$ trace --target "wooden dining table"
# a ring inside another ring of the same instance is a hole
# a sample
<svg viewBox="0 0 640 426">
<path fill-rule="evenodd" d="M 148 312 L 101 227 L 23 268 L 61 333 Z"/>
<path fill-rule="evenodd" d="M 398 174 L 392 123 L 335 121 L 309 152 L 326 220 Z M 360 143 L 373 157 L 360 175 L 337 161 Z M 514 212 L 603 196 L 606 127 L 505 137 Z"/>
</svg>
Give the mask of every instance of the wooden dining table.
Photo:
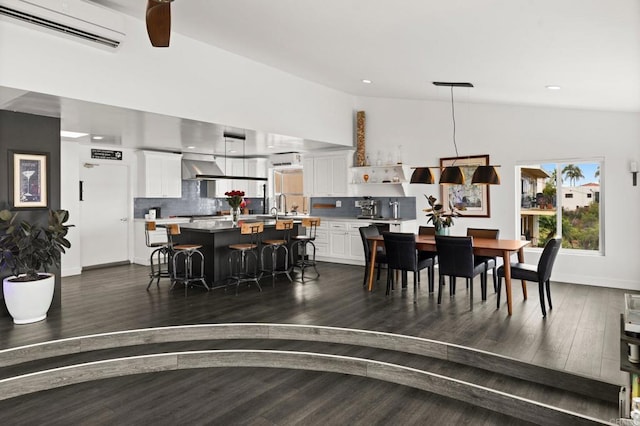
<svg viewBox="0 0 640 426">
<path fill-rule="evenodd" d="M 488 256 L 493 257 L 502 257 L 504 265 L 505 286 L 507 295 L 508 315 L 512 315 L 512 296 L 511 281 L 510 258 L 512 254 L 517 253 L 519 263 L 524 261 L 524 249 L 531 241 L 521 240 L 491 239 L 473 237 L 473 247 L 474 255 Z M 384 240 L 382 235 L 367 238 L 371 243 L 371 256 L 369 264 L 368 283 L 368 290 L 372 291 L 377 248 L 384 245 Z M 437 252 L 436 246 L 435 237 L 431 235 L 415 235 L 417 250 Z M 522 288 L 524 299 L 527 299 L 526 281 L 522 281 Z"/>
</svg>

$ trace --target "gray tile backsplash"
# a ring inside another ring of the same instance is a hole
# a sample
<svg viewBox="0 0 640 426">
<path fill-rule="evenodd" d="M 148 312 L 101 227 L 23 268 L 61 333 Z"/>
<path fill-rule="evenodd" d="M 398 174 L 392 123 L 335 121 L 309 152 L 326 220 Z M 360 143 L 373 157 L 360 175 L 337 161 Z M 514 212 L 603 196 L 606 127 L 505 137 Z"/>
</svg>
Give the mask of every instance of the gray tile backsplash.
<svg viewBox="0 0 640 426">
<path fill-rule="evenodd" d="M 355 217 L 362 213 L 359 207 L 355 207 L 355 201 L 364 199 L 362 197 L 311 197 L 310 206 L 311 204 L 310 214 L 318 216 L 329 217 Z M 392 211 L 389 202 L 398 200 L 399 204 L 399 212 L 400 218 L 408 220 L 416 219 L 416 201 L 415 197 L 370 197 L 378 202 L 378 215 L 387 218 L 392 218 Z M 314 208 L 314 205 L 325 204 L 330 204 L 335 206 L 337 200 L 341 202 L 341 207 L 325 208 Z"/>
<path fill-rule="evenodd" d="M 200 196 L 201 190 L 200 186 L 201 181 L 182 180 L 182 198 L 134 198 L 134 218 L 143 218 L 150 208 L 160 207 L 162 217 L 177 216 L 206 215 L 214 215 L 221 210 L 229 210 L 229 206 L 225 198 L 208 198 Z M 248 208 L 256 213 L 262 213 L 262 198 L 248 198 L 249 202 Z"/>
<path fill-rule="evenodd" d="M 142 218 L 152 208 L 161 208 L 161 217 L 178 216 L 205 215 L 213 215 L 222 210 L 230 210 L 225 198 L 208 198 L 201 196 L 201 181 L 183 180 L 182 185 L 182 198 L 134 198 L 134 218 Z M 310 214 L 326 217 L 355 217 L 361 213 L 360 209 L 355 206 L 355 201 L 363 199 L 362 197 L 311 197 L 310 206 Z M 378 208 L 378 214 L 386 219 L 393 216 L 388 202 L 398 200 L 400 217 L 409 220 L 416 219 L 416 197 L 371 197 L 379 201 Z M 258 214 L 263 212 L 262 198 L 249 198 L 249 209 Z M 314 208 L 313 204 L 331 204 L 335 206 L 337 200 L 341 202 L 341 207 L 329 208 Z"/>
</svg>

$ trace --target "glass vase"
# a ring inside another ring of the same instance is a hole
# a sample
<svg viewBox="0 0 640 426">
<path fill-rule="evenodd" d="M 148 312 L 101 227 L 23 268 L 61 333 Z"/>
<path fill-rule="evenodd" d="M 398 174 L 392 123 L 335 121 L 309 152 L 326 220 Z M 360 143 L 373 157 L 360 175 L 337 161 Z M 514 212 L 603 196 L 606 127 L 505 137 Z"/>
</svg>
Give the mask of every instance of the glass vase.
<svg viewBox="0 0 640 426">
<path fill-rule="evenodd" d="M 446 226 L 442 226 L 438 228 L 436 228 L 435 233 L 437 235 L 445 236 L 449 236 L 450 234 L 450 227 Z"/>
<path fill-rule="evenodd" d="M 238 224 L 240 213 L 240 208 L 238 207 L 231 209 L 232 220 L 233 226 L 237 226 Z"/>
</svg>

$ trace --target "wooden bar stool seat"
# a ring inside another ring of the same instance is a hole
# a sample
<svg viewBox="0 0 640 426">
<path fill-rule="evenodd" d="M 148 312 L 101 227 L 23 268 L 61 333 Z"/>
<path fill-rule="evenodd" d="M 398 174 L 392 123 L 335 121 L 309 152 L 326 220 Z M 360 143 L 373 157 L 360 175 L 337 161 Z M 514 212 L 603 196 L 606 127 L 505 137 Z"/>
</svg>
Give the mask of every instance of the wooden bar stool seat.
<svg viewBox="0 0 640 426">
<path fill-rule="evenodd" d="M 238 293 L 239 285 L 244 282 L 255 282 L 259 290 L 262 291 L 258 278 L 259 261 L 257 253 L 261 243 L 261 236 L 264 230 L 264 222 L 245 222 L 241 224 L 240 231 L 240 235 L 249 235 L 249 242 L 232 244 L 227 247 L 231 250 L 229 257 L 230 282 L 236 284 L 236 296 Z M 250 261 L 252 257 L 254 261 L 254 268 L 251 268 Z"/>
<path fill-rule="evenodd" d="M 293 222 L 292 218 L 287 220 L 276 220 L 275 230 L 283 231 L 283 239 L 271 239 L 263 240 L 263 246 L 261 252 L 261 258 L 262 270 L 259 278 L 260 280 L 265 273 L 270 273 L 272 277 L 272 286 L 275 287 L 275 276 L 281 274 L 285 274 L 291 283 L 293 281 L 290 274 L 289 261 L 289 251 L 288 247 L 290 240 L 290 233 L 293 228 Z M 271 263 L 269 269 L 265 268 L 265 254 L 269 254 L 269 250 L 271 255 Z M 283 264 L 282 268 L 278 268 L 278 253 L 283 252 Z"/>
<path fill-rule="evenodd" d="M 304 273 L 306 268 L 311 267 L 315 270 L 316 276 L 312 279 L 317 279 L 320 275 L 316 267 L 316 247 L 314 243 L 316 238 L 317 228 L 320 224 L 321 221 L 319 217 L 310 217 L 302 220 L 302 226 L 305 227 L 305 234 L 295 236 L 291 237 L 294 241 L 291 248 L 292 257 L 294 256 L 292 263 L 294 269 L 299 268 L 301 276 L 300 279 L 304 283 Z"/>
<path fill-rule="evenodd" d="M 210 289 L 205 280 L 204 275 L 204 254 L 199 250 L 203 246 L 198 244 L 189 244 L 181 243 L 177 244 L 173 242 L 173 237 L 180 234 L 180 228 L 178 224 L 167 224 L 167 234 L 169 239 L 171 250 L 171 265 L 170 272 L 172 285 L 171 283 L 170 291 L 178 283 L 183 283 L 185 288 L 185 295 L 188 286 L 195 283 L 200 284 L 209 291 Z M 194 258 L 199 260 L 199 269 L 198 274 L 194 273 Z M 178 268 L 179 264 L 182 268 Z"/>
</svg>

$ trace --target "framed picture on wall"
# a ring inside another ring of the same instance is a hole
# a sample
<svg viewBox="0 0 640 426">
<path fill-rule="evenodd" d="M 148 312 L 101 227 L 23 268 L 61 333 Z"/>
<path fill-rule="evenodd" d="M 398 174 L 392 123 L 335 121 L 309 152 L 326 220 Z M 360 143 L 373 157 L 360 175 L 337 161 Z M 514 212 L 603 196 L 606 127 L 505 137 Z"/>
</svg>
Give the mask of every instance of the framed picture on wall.
<svg viewBox="0 0 640 426">
<path fill-rule="evenodd" d="M 22 152 L 9 151 L 9 194 L 14 208 L 48 208 L 48 153 Z"/>
<path fill-rule="evenodd" d="M 472 177 L 476 169 L 476 166 L 483 165 L 489 165 L 489 155 L 476 155 L 478 156 L 441 158 L 440 163 L 441 168 L 452 166 L 460 166 L 465 177 L 465 185 L 441 184 L 441 199 L 446 209 L 449 210 L 449 202 L 458 208 L 461 216 L 472 217 L 490 217 L 490 210 L 489 185 L 481 185 L 471 184 Z"/>
</svg>

